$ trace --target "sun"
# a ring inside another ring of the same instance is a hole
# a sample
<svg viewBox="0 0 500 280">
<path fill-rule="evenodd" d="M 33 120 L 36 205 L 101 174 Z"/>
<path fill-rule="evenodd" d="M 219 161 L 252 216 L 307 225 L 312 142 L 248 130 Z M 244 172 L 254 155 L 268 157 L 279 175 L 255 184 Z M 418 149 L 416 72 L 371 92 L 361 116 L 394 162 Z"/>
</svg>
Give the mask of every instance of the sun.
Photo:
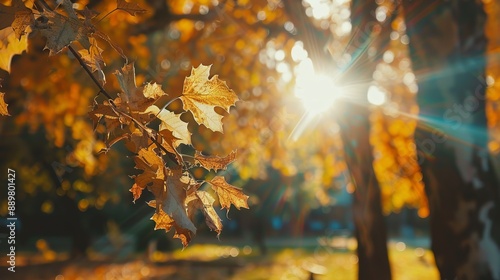
<svg viewBox="0 0 500 280">
<path fill-rule="evenodd" d="M 304 73 L 298 76 L 296 80 L 295 91 L 295 96 L 300 99 L 307 113 L 312 116 L 316 116 L 329 110 L 335 102 L 338 96 L 339 91 L 339 87 L 335 85 L 334 80 L 326 75 L 320 74 L 316 75 L 313 70 L 312 72 Z"/>
</svg>

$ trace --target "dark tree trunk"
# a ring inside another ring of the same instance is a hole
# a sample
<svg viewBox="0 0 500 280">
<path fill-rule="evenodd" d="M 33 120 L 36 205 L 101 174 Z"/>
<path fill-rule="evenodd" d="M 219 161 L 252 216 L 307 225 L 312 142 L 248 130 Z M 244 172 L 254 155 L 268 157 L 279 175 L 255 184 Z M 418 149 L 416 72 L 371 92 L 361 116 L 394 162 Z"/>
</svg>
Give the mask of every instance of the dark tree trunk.
<svg viewBox="0 0 500 280">
<path fill-rule="evenodd" d="M 358 242 L 357 252 L 359 261 L 358 279 L 391 279 L 391 273 L 387 248 L 387 232 L 385 220 L 382 210 L 380 188 L 373 167 L 373 153 L 370 141 L 370 112 L 366 96 L 369 85 L 372 80 L 372 74 L 380 57 L 379 54 L 368 56 L 368 48 L 373 47 L 382 54 L 384 46 L 380 43 L 389 39 L 387 26 L 380 26 L 374 16 L 377 5 L 375 0 L 353 0 L 351 4 L 353 34 L 350 47 L 353 59 L 344 72 L 342 81 L 349 90 L 349 94 L 353 96 L 353 100 L 347 100 L 343 105 L 343 113 L 339 121 L 341 128 L 341 134 L 345 151 L 345 159 L 351 175 L 350 181 L 354 184 L 355 190 L 353 194 L 353 214 L 356 230 L 355 234 Z M 375 34 L 375 29 L 382 33 Z"/>
<path fill-rule="evenodd" d="M 446 1 L 442 0 L 425 0 L 417 1 L 403 0 L 407 30 L 410 40 L 410 54 L 418 81 L 419 91 L 417 99 L 420 107 L 420 121 L 415 136 L 420 165 L 422 169 L 426 191 L 429 200 L 432 246 L 437 265 L 442 279 L 500 279 L 500 212 L 498 180 L 488 154 L 488 134 L 485 110 L 485 67 L 487 42 L 484 31 L 486 17 L 481 1 L 469 0 Z"/>
</svg>

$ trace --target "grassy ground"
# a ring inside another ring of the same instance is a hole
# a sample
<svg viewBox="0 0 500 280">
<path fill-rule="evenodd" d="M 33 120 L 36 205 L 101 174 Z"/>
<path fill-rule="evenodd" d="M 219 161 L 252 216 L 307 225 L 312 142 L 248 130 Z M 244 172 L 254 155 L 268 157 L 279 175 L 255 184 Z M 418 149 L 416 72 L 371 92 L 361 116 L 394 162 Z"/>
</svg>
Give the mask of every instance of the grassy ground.
<svg viewBox="0 0 500 280">
<path fill-rule="evenodd" d="M 154 253 L 149 258 L 144 255 L 139 255 L 119 262 L 103 259 L 72 261 L 62 260 L 16 267 L 16 273 L 6 274 L 6 267 L 0 267 L 0 279 L 54 279 L 59 280 L 82 279 L 201 279 L 205 280 L 220 279 L 248 280 L 253 279 L 309 279 L 311 271 L 320 274 L 313 279 L 356 279 L 357 258 L 352 250 L 338 251 L 333 251 L 326 247 L 317 247 L 313 249 L 287 248 L 270 248 L 266 256 L 261 256 L 256 250 L 248 246 L 243 247 L 231 246 L 221 246 L 209 244 L 195 244 L 184 250 L 176 250 L 170 253 Z M 438 279 L 438 275 L 430 252 L 421 248 L 410 248 L 401 243 L 390 244 L 390 257 L 394 280 L 424 279 Z M 40 255 L 24 256 L 24 263 L 31 263 L 26 258 L 40 258 Z"/>
</svg>

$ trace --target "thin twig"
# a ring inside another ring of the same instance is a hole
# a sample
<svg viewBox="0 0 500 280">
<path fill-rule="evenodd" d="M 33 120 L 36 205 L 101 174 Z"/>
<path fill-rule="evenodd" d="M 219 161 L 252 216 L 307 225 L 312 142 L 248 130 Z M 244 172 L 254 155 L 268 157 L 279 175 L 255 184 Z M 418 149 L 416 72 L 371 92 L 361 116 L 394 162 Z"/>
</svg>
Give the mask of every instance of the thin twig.
<svg viewBox="0 0 500 280">
<path fill-rule="evenodd" d="M 93 81 L 99 88 L 100 92 L 102 92 L 108 99 L 112 100 L 113 98 L 109 95 L 101 84 L 95 77 L 92 73 L 76 50 L 71 46 L 68 46 L 68 48 L 75 57 L 79 62 L 80 64 L 90 77 Z"/>
</svg>

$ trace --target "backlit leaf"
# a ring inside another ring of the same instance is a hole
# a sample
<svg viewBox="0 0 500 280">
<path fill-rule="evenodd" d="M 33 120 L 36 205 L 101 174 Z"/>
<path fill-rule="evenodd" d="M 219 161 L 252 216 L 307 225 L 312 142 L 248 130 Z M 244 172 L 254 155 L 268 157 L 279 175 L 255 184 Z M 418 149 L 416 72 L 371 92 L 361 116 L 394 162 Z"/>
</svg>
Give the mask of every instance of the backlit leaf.
<svg viewBox="0 0 500 280">
<path fill-rule="evenodd" d="M 247 201 L 249 197 L 243 193 L 241 189 L 233 186 L 227 183 L 223 176 L 215 176 L 212 180 L 208 182 L 212 185 L 213 190 L 217 193 L 219 200 L 220 206 L 221 204 L 222 209 L 226 209 L 229 211 L 231 203 L 238 209 L 242 208 L 241 207 L 249 209 Z"/>
<path fill-rule="evenodd" d="M 183 108 L 192 112 L 194 118 L 198 124 L 202 124 L 213 131 L 223 131 L 222 122 L 222 116 L 214 111 L 214 107 L 220 107 L 229 112 L 230 107 L 234 105 L 238 98 L 234 92 L 228 88 L 227 84 L 219 79 L 217 75 L 214 76 L 210 79 L 208 79 L 211 66 L 200 65 L 199 67 L 192 69 L 190 76 L 186 77 L 184 83 L 182 96 L 180 97 L 183 103 Z"/>
<path fill-rule="evenodd" d="M 0 69 L 4 69 L 6 71 L 10 73 L 11 63 L 12 57 L 15 55 L 20 54 L 26 50 L 27 50 L 28 44 L 27 35 L 22 35 L 19 41 L 16 37 L 16 35 L 12 29 L 9 28 L 5 28 L 0 31 Z"/>
<path fill-rule="evenodd" d="M 191 134 L 188 129 L 188 124 L 180 119 L 180 114 L 176 114 L 170 111 L 166 110 L 161 110 L 157 117 L 157 118 L 161 120 L 161 123 L 159 127 L 160 134 L 163 130 L 167 130 L 171 131 L 173 136 L 177 138 L 174 142 L 176 147 L 182 144 L 191 145 Z"/>
<path fill-rule="evenodd" d="M 196 209 L 201 210 L 204 215 L 207 226 L 212 230 L 216 231 L 219 236 L 221 232 L 223 227 L 221 220 L 213 207 L 214 199 L 210 194 L 204 191 L 196 191 L 190 195 L 187 199 L 187 204 L 189 216 L 192 217 Z"/>
<path fill-rule="evenodd" d="M 213 169 L 215 171 L 222 170 L 226 169 L 228 164 L 232 163 L 236 158 L 236 151 L 233 151 L 228 155 L 224 157 L 214 156 L 206 156 L 201 153 L 202 152 L 196 151 L 194 156 L 195 160 L 195 164 L 199 164 L 203 167 L 208 170 L 212 170 Z"/>
<path fill-rule="evenodd" d="M 117 9 L 122 10 L 128 13 L 133 16 L 136 16 L 137 13 L 144 13 L 148 10 L 142 9 L 138 4 L 134 3 L 127 2 L 124 0 L 117 0 Z"/>
<path fill-rule="evenodd" d="M 4 97 L 5 93 L 0 92 L 0 114 L 3 115 L 10 116 L 7 109 L 8 104 L 5 103 Z"/>
</svg>

